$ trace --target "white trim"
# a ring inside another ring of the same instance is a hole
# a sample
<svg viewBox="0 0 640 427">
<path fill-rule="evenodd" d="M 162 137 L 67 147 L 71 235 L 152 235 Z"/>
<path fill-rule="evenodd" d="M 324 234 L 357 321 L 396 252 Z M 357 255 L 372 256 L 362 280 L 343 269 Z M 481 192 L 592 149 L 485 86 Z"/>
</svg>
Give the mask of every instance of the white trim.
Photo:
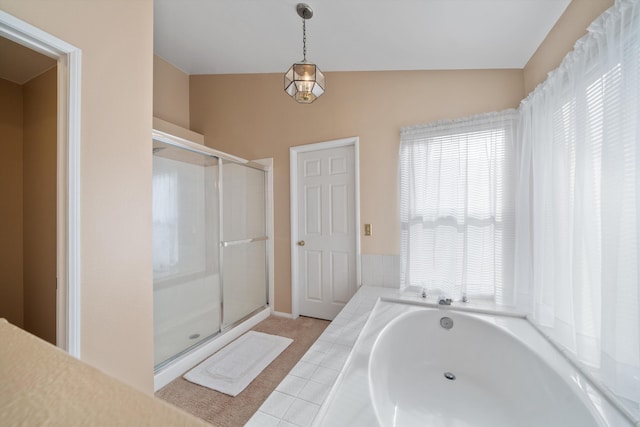
<svg viewBox="0 0 640 427">
<path fill-rule="evenodd" d="M 356 290 L 360 287 L 362 282 L 361 275 L 361 236 L 360 232 L 361 228 L 360 215 L 360 180 L 359 157 L 359 138 L 355 137 L 354 146 L 355 190 L 355 197 L 356 201 L 355 206 L 356 252 Z"/>
<path fill-rule="evenodd" d="M 268 318 L 270 314 L 270 309 L 266 308 L 238 325 L 219 335 L 203 345 L 184 355 L 171 363 L 154 374 L 154 392 L 158 390 L 183 374 L 190 369 L 255 326 L 262 321 Z"/>
<path fill-rule="evenodd" d="M 223 152 L 174 135 L 156 129 L 152 129 L 152 139 L 202 154 L 217 157 L 221 159 L 228 160 L 236 163 L 247 164 L 250 162 L 249 161 L 240 157 L 231 155 Z"/>
<path fill-rule="evenodd" d="M 57 279 L 58 283 L 57 298 L 57 345 L 73 356 L 80 358 L 81 315 L 80 296 L 81 265 L 80 260 L 80 183 L 81 69 L 81 50 L 5 12 L 0 11 L 0 35 L 21 45 L 57 60 L 58 72 L 57 162 L 58 166 L 57 191 Z"/>
<path fill-rule="evenodd" d="M 153 117 L 153 130 L 160 131 L 173 136 L 185 139 L 186 140 L 197 143 L 201 145 L 205 145 L 204 135 L 198 133 L 182 127 L 161 119 L 157 117 Z"/>
<path fill-rule="evenodd" d="M 267 298 L 272 314 L 275 313 L 275 271 L 274 242 L 275 238 L 274 231 L 274 201 L 273 197 L 274 193 L 273 186 L 273 158 L 261 159 L 252 161 L 264 166 L 266 173 L 266 233 L 268 238 L 267 243 L 267 258 L 268 280 L 268 293 Z"/>
<path fill-rule="evenodd" d="M 298 234 L 298 195 L 297 197 L 298 154 L 301 153 L 348 146 L 354 146 L 355 213 L 356 247 L 356 289 L 360 286 L 361 280 L 361 252 L 360 229 L 360 184 L 359 161 L 359 137 L 350 137 L 341 139 L 322 142 L 298 146 L 290 147 L 290 198 L 291 234 L 291 303 L 292 311 L 291 318 L 296 319 L 299 315 L 298 286 L 299 288 L 297 267 L 298 261 L 298 253 L 297 248 Z"/>
<path fill-rule="evenodd" d="M 66 180 L 67 192 L 67 288 L 68 292 L 67 299 L 67 320 L 68 324 L 67 351 L 75 357 L 80 358 L 81 350 L 80 344 L 81 328 L 81 291 L 80 287 L 81 279 L 81 262 L 80 258 L 81 248 L 80 238 L 81 222 L 80 210 L 81 178 L 81 136 L 80 132 L 81 114 L 80 106 L 81 102 L 81 50 L 74 50 L 67 55 L 68 65 L 66 78 L 68 82 L 67 91 L 67 163 L 67 175 Z M 59 106 L 59 112 L 64 109 Z"/>
<path fill-rule="evenodd" d="M 290 313 L 286 313 L 282 312 L 272 311 L 272 315 L 275 316 L 283 318 L 292 319 L 293 319 L 293 315 Z"/>
</svg>

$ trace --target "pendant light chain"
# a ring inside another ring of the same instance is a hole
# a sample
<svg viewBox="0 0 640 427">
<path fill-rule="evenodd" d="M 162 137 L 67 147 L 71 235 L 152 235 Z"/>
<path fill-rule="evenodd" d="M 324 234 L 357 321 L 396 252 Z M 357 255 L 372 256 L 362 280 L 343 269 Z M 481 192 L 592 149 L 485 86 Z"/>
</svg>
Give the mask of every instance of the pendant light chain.
<svg viewBox="0 0 640 427">
<path fill-rule="evenodd" d="M 306 62 L 306 19 L 303 18 L 303 62 Z"/>
</svg>

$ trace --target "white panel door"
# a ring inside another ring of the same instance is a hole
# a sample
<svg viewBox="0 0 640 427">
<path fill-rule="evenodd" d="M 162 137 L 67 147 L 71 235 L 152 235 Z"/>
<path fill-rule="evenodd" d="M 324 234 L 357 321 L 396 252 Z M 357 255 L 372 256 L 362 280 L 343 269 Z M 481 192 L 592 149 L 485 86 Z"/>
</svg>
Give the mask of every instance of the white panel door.
<svg viewBox="0 0 640 427">
<path fill-rule="evenodd" d="M 356 240 L 357 234 L 355 216 L 356 197 L 355 186 L 355 150 L 353 145 L 299 153 L 297 166 L 298 212 L 298 223 L 297 240 L 299 314 L 319 318 L 332 320 L 355 293 L 356 287 Z"/>
</svg>

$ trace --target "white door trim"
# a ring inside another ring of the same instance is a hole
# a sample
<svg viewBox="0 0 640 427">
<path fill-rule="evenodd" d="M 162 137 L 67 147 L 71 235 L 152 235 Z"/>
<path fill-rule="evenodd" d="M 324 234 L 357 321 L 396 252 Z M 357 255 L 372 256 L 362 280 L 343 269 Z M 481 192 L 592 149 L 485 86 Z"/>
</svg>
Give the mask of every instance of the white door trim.
<svg viewBox="0 0 640 427">
<path fill-rule="evenodd" d="M 57 138 L 57 309 L 56 344 L 73 356 L 80 358 L 80 170 L 80 126 L 81 50 L 7 13 L 0 11 L 0 35 L 17 43 L 57 60 L 58 79 L 57 124 L 58 131 Z"/>
<path fill-rule="evenodd" d="M 297 245 L 298 237 L 298 190 L 297 186 L 298 170 L 298 154 L 301 153 L 348 146 L 354 146 L 355 200 L 356 260 L 356 288 L 361 282 L 361 265 L 360 218 L 359 144 L 359 137 L 349 137 L 341 139 L 322 142 L 298 146 L 290 147 L 290 204 L 291 226 L 291 278 L 292 318 L 296 319 L 299 315 L 299 298 L 298 255 Z"/>
</svg>

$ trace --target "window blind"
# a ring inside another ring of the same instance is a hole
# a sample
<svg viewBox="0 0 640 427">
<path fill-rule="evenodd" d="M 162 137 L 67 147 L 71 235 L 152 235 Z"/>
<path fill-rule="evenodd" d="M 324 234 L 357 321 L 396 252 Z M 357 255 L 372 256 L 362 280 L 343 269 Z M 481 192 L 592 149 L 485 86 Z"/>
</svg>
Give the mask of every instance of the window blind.
<svg viewBox="0 0 640 427">
<path fill-rule="evenodd" d="M 640 223 L 637 206 L 640 201 L 640 121 L 640 11 L 637 1 L 619 0 L 591 24 L 588 34 L 579 40 L 557 69 L 520 105 L 521 123 L 527 123 L 527 131 L 522 134 L 522 164 L 531 166 L 531 173 L 520 174 L 518 214 L 530 212 L 530 218 L 523 222 L 516 240 L 518 259 L 531 264 L 515 277 L 520 286 L 529 286 L 532 318 L 546 334 L 570 352 L 624 402 L 629 410 L 640 420 Z"/>
<path fill-rule="evenodd" d="M 513 230 L 513 147 L 516 130 L 517 113 L 513 110 L 480 115 L 461 120 L 442 122 L 402 129 L 401 135 L 400 156 L 401 232 L 401 280 L 404 286 L 417 286 L 458 299 L 464 294 L 476 297 L 492 298 L 501 303 L 510 298 L 513 293 L 505 288 L 512 282 Z"/>
</svg>

